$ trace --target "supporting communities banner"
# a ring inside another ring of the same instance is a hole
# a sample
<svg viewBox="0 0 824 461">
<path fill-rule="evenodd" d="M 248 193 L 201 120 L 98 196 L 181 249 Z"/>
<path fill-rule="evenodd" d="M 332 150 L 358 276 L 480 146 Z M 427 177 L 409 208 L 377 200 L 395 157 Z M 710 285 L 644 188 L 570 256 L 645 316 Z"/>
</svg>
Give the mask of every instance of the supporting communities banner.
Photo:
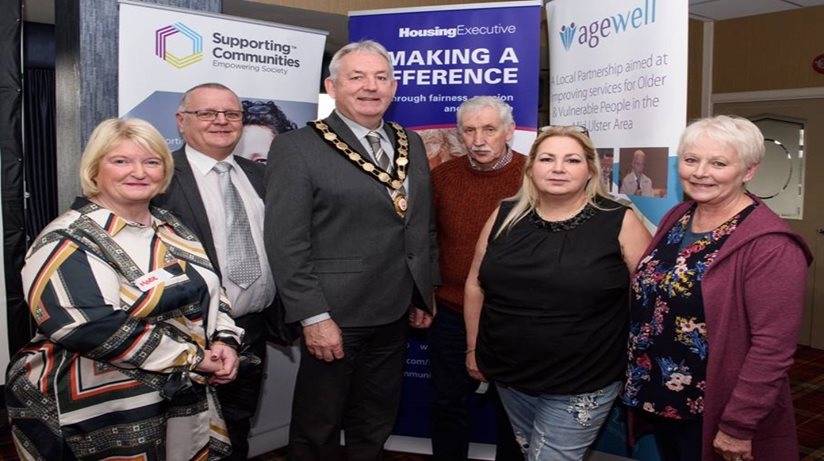
<svg viewBox="0 0 824 461">
<path fill-rule="evenodd" d="M 456 131 L 456 110 L 463 101 L 478 95 L 497 96 L 512 106 L 516 125 L 513 149 L 526 154 L 535 136 L 538 121 L 541 12 L 542 0 L 349 12 L 349 32 L 351 40 L 372 39 L 384 45 L 391 55 L 398 87 L 394 101 L 385 117 L 420 133 L 426 144 L 430 168 L 466 152 Z M 428 353 L 425 337 L 420 335 L 410 340 L 405 371 L 404 397 L 395 434 L 416 438 L 428 438 L 430 434 L 429 412 L 431 395 Z M 473 441 L 494 444 L 494 405 L 488 395 L 477 394 L 472 411 Z M 427 451 L 426 443 L 417 445 L 412 441 L 410 446 L 394 445 L 394 450 Z M 472 446 L 470 457 L 489 456 L 476 450 L 489 452 L 489 446 Z"/>
<path fill-rule="evenodd" d="M 182 94 L 195 85 L 210 82 L 225 84 L 239 95 L 244 109 L 243 134 L 235 153 L 264 163 L 272 139 L 278 134 L 299 127 L 316 118 L 322 61 L 326 38 L 326 32 L 134 2 L 122 1 L 120 5 L 119 58 L 119 115 L 146 119 L 159 129 L 173 151 L 183 146 L 176 125 L 175 115 Z M 258 412 L 266 417 L 258 418 L 251 430 L 250 455 L 256 455 L 287 445 L 292 393 L 297 369 L 298 348 L 283 349 L 270 347 L 265 365 L 267 376 Z"/>
<path fill-rule="evenodd" d="M 455 132 L 457 107 L 465 100 L 478 95 L 496 96 L 512 105 L 516 126 L 513 148 L 525 154 L 534 139 L 537 123 L 540 54 L 540 0 L 491 3 L 349 12 L 349 32 L 351 40 L 372 39 L 384 45 L 391 54 L 398 86 L 394 102 L 385 117 L 419 132 L 424 139 L 432 167 L 455 156 L 463 155 L 465 151 Z"/>
<path fill-rule="evenodd" d="M 316 119 L 319 84 L 326 32 L 142 3 L 122 1 L 120 5 L 119 76 L 119 114 L 123 117 L 133 117 L 147 119 L 165 136 L 171 149 L 176 150 L 182 146 L 174 116 L 181 96 L 188 89 L 201 83 L 219 82 L 234 90 L 242 100 L 244 111 L 244 134 L 236 153 L 264 162 L 271 139 L 277 134 L 301 126 L 307 121 Z"/>
<path fill-rule="evenodd" d="M 581 125 L 588 129 L 597 148 L 605 174 L 604 180 L 612 194 L 631 199 L 650 224 L 656 225 L 666 211 L 681 200 L 682 191 L 677 174 L 677 142 L 686 122 L 688 11 L 688 0 L 554 0 L 546 5 L 550 56 L 550 121 L 557 125 Z"/>
</svg>

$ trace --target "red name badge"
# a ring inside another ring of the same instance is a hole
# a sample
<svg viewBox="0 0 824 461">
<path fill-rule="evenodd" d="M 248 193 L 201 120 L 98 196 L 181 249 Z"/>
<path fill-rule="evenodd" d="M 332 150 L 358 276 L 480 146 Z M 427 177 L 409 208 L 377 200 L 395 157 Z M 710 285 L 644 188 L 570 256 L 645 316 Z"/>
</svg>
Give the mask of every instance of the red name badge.
<svg viewBox="0 0 824 461">
<path fill-rule="evenodd" d="M 135 280 L 135 284 L 140 290 L 145 292 L 166 281 L 172 278 L 172 274 L 164 269 L 158 269 L 142 276 Z"/>
</svg>

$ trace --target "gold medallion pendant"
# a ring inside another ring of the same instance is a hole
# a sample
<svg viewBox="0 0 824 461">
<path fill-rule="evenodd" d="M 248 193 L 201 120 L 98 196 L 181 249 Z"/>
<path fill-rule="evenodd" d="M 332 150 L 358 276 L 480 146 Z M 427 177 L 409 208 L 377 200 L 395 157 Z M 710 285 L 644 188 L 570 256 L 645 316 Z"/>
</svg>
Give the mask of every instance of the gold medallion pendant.
<svg viewBox="0 0 824 461">
<path fill-rule="evenodd" d="M 396 192 L 393 197 L 393 202 L 396 213 L 403 219 L 408 208 L 408 202 L 406 196 L 400 192 Z"/>
</svg>

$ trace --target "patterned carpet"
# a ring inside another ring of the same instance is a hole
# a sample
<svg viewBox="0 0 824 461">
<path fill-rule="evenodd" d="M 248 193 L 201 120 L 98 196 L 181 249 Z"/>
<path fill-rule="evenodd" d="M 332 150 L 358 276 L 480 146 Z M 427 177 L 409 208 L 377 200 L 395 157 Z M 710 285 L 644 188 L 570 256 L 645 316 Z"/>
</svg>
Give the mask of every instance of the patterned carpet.
<svg viewBox="0 0 824 461">
<path fill-rule="evenodd" d="M 819 461 L 824 460 L 824 351 L 800 346 L 795 356 L 795 363 L 790 373 L 800 448 L 800 459 L 804 461 Z"/>
<path fill-rule="evenodd" d="M 800 346 L 795 356 L 795 363 L 790 372 L 800 447 L 799 461 L 824 461 L 824 351 Z M 5 411 L 0 412 L 0 461 L 18 461 L 6 422 Z M 388 452 L 384 457 L 384 461 L 425 461 L 431 459 L 430 456 Z M 281 449 L 253 458 L 254 461 L 286 461 L 285 449 Z"/>
</svg>

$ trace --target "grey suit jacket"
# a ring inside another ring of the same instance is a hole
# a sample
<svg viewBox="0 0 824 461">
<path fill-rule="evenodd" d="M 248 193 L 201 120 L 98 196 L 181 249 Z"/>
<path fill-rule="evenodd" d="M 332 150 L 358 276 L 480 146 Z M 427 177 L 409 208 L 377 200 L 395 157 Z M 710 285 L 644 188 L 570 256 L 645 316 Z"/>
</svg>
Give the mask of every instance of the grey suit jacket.
<svg viewBox="0 0 824 461">
<path fill-rule="evenodd" d="M 420 308 L 431 311 L 433 287 L 439 282 L 437 249 L 429 170 L 423 142 L 415 132 L 407 131 L 410 143 L 408 172 L 409 202 L 405 219 L 398 216 L 385 186 L 375 180 L 324 141 L 311 126 L 276 136 L 271 146 L 266 176 L 267 185 L 264 240 L 274 276 L 286 310 L 286 322 L 295 322 L 327 311 L 341 327 L 382 325 L 398 320 L 407 310 L 411 302 Z M 324 120 L 352 149 L 369 158 L 362 144 L 340 118 L 334 113 Z M 386 134 L 397 150 L 394 130 L 385 124 Z"/>
</svg>

